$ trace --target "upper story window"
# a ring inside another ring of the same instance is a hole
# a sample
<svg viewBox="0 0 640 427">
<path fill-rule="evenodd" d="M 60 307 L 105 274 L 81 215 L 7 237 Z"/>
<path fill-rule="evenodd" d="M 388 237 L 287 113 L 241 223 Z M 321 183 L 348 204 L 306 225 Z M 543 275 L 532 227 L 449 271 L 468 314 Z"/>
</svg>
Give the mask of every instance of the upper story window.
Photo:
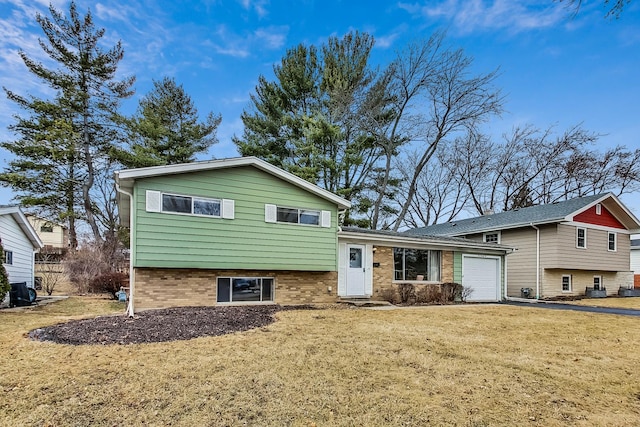
<svg viewBox="0 0 640 427">
<path fill-rule="evenodd" d="M 217 217 L 221 217 L 221 201 L 217 199 L 209 199 L 199 198 L 169 194 L 162 194 L 162 212 L 168 212 L 179 213 L 210 216 Z"/>
<path fill-rule="evenodd" d="M 4 253 L 4 261 L 3 259 L 4 264 L 8 265 L 12 265 L 13 263 L 13 253 L 14 252 L 5 250 Z"/>
<path fill-rule="evenodd" d="M 265 204 L 265 222 L 272 223 L 284 223 L 305 225 L 314 226 L 318 226 L 327 228 L 331 226 L 331 212 L 312 209 L 285 207 L 269 204 Z"/>
<path fill-rule="evenodd" d="M 595 211 L 596 215 L 601 215 L 602 209 L 602 208 L 601 204 L 597 203 L 595 207 Z"/>
<path fill-rule="evenodd" d="M 616 251 L 617 249 L 617 234 L 613 232 L 609 232 L 608 235 L 608 250 L 611 251 Z"/>
<path fill-rule="evenodd" d="M 440 281 L 441 273 L 441 251 L 435 250 L 423 250 L 403 248 L 393 248 L 394 258 L 394 280 L 433 281 Z"/>
<path fill-rule="evenodd" d="M 500 232 L 490 232 L 488 233 L 484 233 L 483 235 L 483 239 L 485 243 L 494 243 L 499 244 L 500 242 Z"/>
<path fill-rule="evenodd" d="M 312 210 L 292 208 L 281 207 L 277 206 L 277 222 L 282 222 L 298 224 L 315 225 L 320 225 L 320 218 L 321 212 L 317 210 Z"/>
<path fill-rule="evenodd" d="M 148 190 L 146 193 L 146 210 L 150 212 L 155 212 L 172 213 L 220 218 L 230 219 L 234 218 L 235 205 L 233 200 L 223 199 L 216 199 L 193 196 L 164 193 Z"/>
<path fill-rule="evenodd" d="M 49 224 L 45 224 L 40 227 L 40 231 L 42 232 L 51 233 L 53 232 L 53 225 Z"/>
<path fill-rule="evenodd" d="M 586 249 L 587 241 L 587 232 L 586 228 L 582 228 L 578 227 L 577 229 L 576 227 L 576 247 L 579 248 Z"/>
</svg>

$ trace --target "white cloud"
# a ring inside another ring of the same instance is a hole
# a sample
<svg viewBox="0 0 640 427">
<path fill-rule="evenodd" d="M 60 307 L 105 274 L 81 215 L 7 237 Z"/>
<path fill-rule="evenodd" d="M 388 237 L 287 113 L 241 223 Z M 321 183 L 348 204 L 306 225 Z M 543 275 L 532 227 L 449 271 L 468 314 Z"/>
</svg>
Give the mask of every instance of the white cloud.
<svg viewBox="0 0 640 427">
<path fill-rule="evenodd" d="M 515 1 L 509 0 L 446 0 L 438 3 L 426 2 L 422 5 L 415 3 L 399 3 L 399 7 L 413 15 L 418 15 L 434 20 L 443 19 L 449 21 L 456 30 L 461 33 L 468 33 L 489 30 L 505 30 L 515 33 L 553 26 L 567 17 L 566 10 L 559 4 L 544 0 Z"/>
<path fill-rule="evenodd" d="M 263 17 L 267 15 L 267 11 L 266 7 L 269 3 L 269 0 L 239 0 L 240 4 L 242 5 L 244 9 L 249 10 L 255 10 L 259 17 Z"/>
<path fill-rule="evenodd" d="M 287 26 L 274 26 L 270 27 L 257 29 L 254 33 L 256 39 L 255 41 L 260 45 L 270 49 L 278 49 L 282 47 L 285 43 L 288 30 Z"/>
</svg>

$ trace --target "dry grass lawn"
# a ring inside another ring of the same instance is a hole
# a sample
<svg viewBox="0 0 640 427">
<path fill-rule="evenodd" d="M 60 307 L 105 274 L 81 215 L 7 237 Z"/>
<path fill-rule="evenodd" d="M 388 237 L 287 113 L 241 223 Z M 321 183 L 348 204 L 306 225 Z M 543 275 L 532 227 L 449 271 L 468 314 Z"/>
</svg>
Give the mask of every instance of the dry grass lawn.
<svg viewBox="0 0 640 427">
<path fill-rule="evenodd" d="M 592 298 L 573 301 L 568 302 L 574 304 L 591 306 L 608 307 L 619 308 L 636 309 L 640 309 L 640 297 L 609 297 L 605 298 Z"/>
<path fill-rule="evenodd" d="M 120 306 L 104 301 L 72 297 L 66 301 L 16 313 L 0 312 L 0 392 L 0 425 L 69 426 L 164 425 L 185 426 L 359 426 L 430 425 L 475 426 L 638 426 L 640 419 L 640 318 L 498 305 L 447 306 L 391 310 L 343 309 L 280 312 L 276 323 L 259 330 L 179 342 L 122 346 L 71 346 L 26 340 L 28 330 L 73 318 L 122 310 Z"/>
</svg>

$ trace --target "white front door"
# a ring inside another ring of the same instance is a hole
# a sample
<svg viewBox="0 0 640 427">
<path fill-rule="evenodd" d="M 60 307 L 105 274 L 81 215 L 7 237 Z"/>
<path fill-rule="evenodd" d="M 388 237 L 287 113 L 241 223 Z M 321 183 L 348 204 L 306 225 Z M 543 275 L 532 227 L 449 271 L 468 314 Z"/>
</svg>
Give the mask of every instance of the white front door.
<svg viewBox="0 0 640 427">
<path fill-rule="evenodd" d="M 365 245 L 348 245 L 347 249 L 348 259 L 346 283 L 346 296 L 366 296 L 365 287 Z"/>
</svg>

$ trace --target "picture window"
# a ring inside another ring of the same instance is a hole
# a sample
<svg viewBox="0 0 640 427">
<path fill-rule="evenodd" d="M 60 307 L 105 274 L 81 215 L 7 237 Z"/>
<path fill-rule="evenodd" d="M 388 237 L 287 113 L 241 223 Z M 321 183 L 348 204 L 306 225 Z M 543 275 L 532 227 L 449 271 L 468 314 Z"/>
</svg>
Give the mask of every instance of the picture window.
<svg viewBox="0 0 640 427">
<path fill-rule="evenodd" d="M 441 271 L 441 251 L 433 250 L 424 250 L 401 248 L 394 248 L 394 280 L 416 280 L 433 281 L 435 282 L 440 281 Z"/>
<path fill-rule="evenodd" d="M 274 279 L 265 277 L 221 277 L 217 279 L 217 302 L 221 303 L 242 302 L 273 302 L 274 298 Z"/>
</svg>

